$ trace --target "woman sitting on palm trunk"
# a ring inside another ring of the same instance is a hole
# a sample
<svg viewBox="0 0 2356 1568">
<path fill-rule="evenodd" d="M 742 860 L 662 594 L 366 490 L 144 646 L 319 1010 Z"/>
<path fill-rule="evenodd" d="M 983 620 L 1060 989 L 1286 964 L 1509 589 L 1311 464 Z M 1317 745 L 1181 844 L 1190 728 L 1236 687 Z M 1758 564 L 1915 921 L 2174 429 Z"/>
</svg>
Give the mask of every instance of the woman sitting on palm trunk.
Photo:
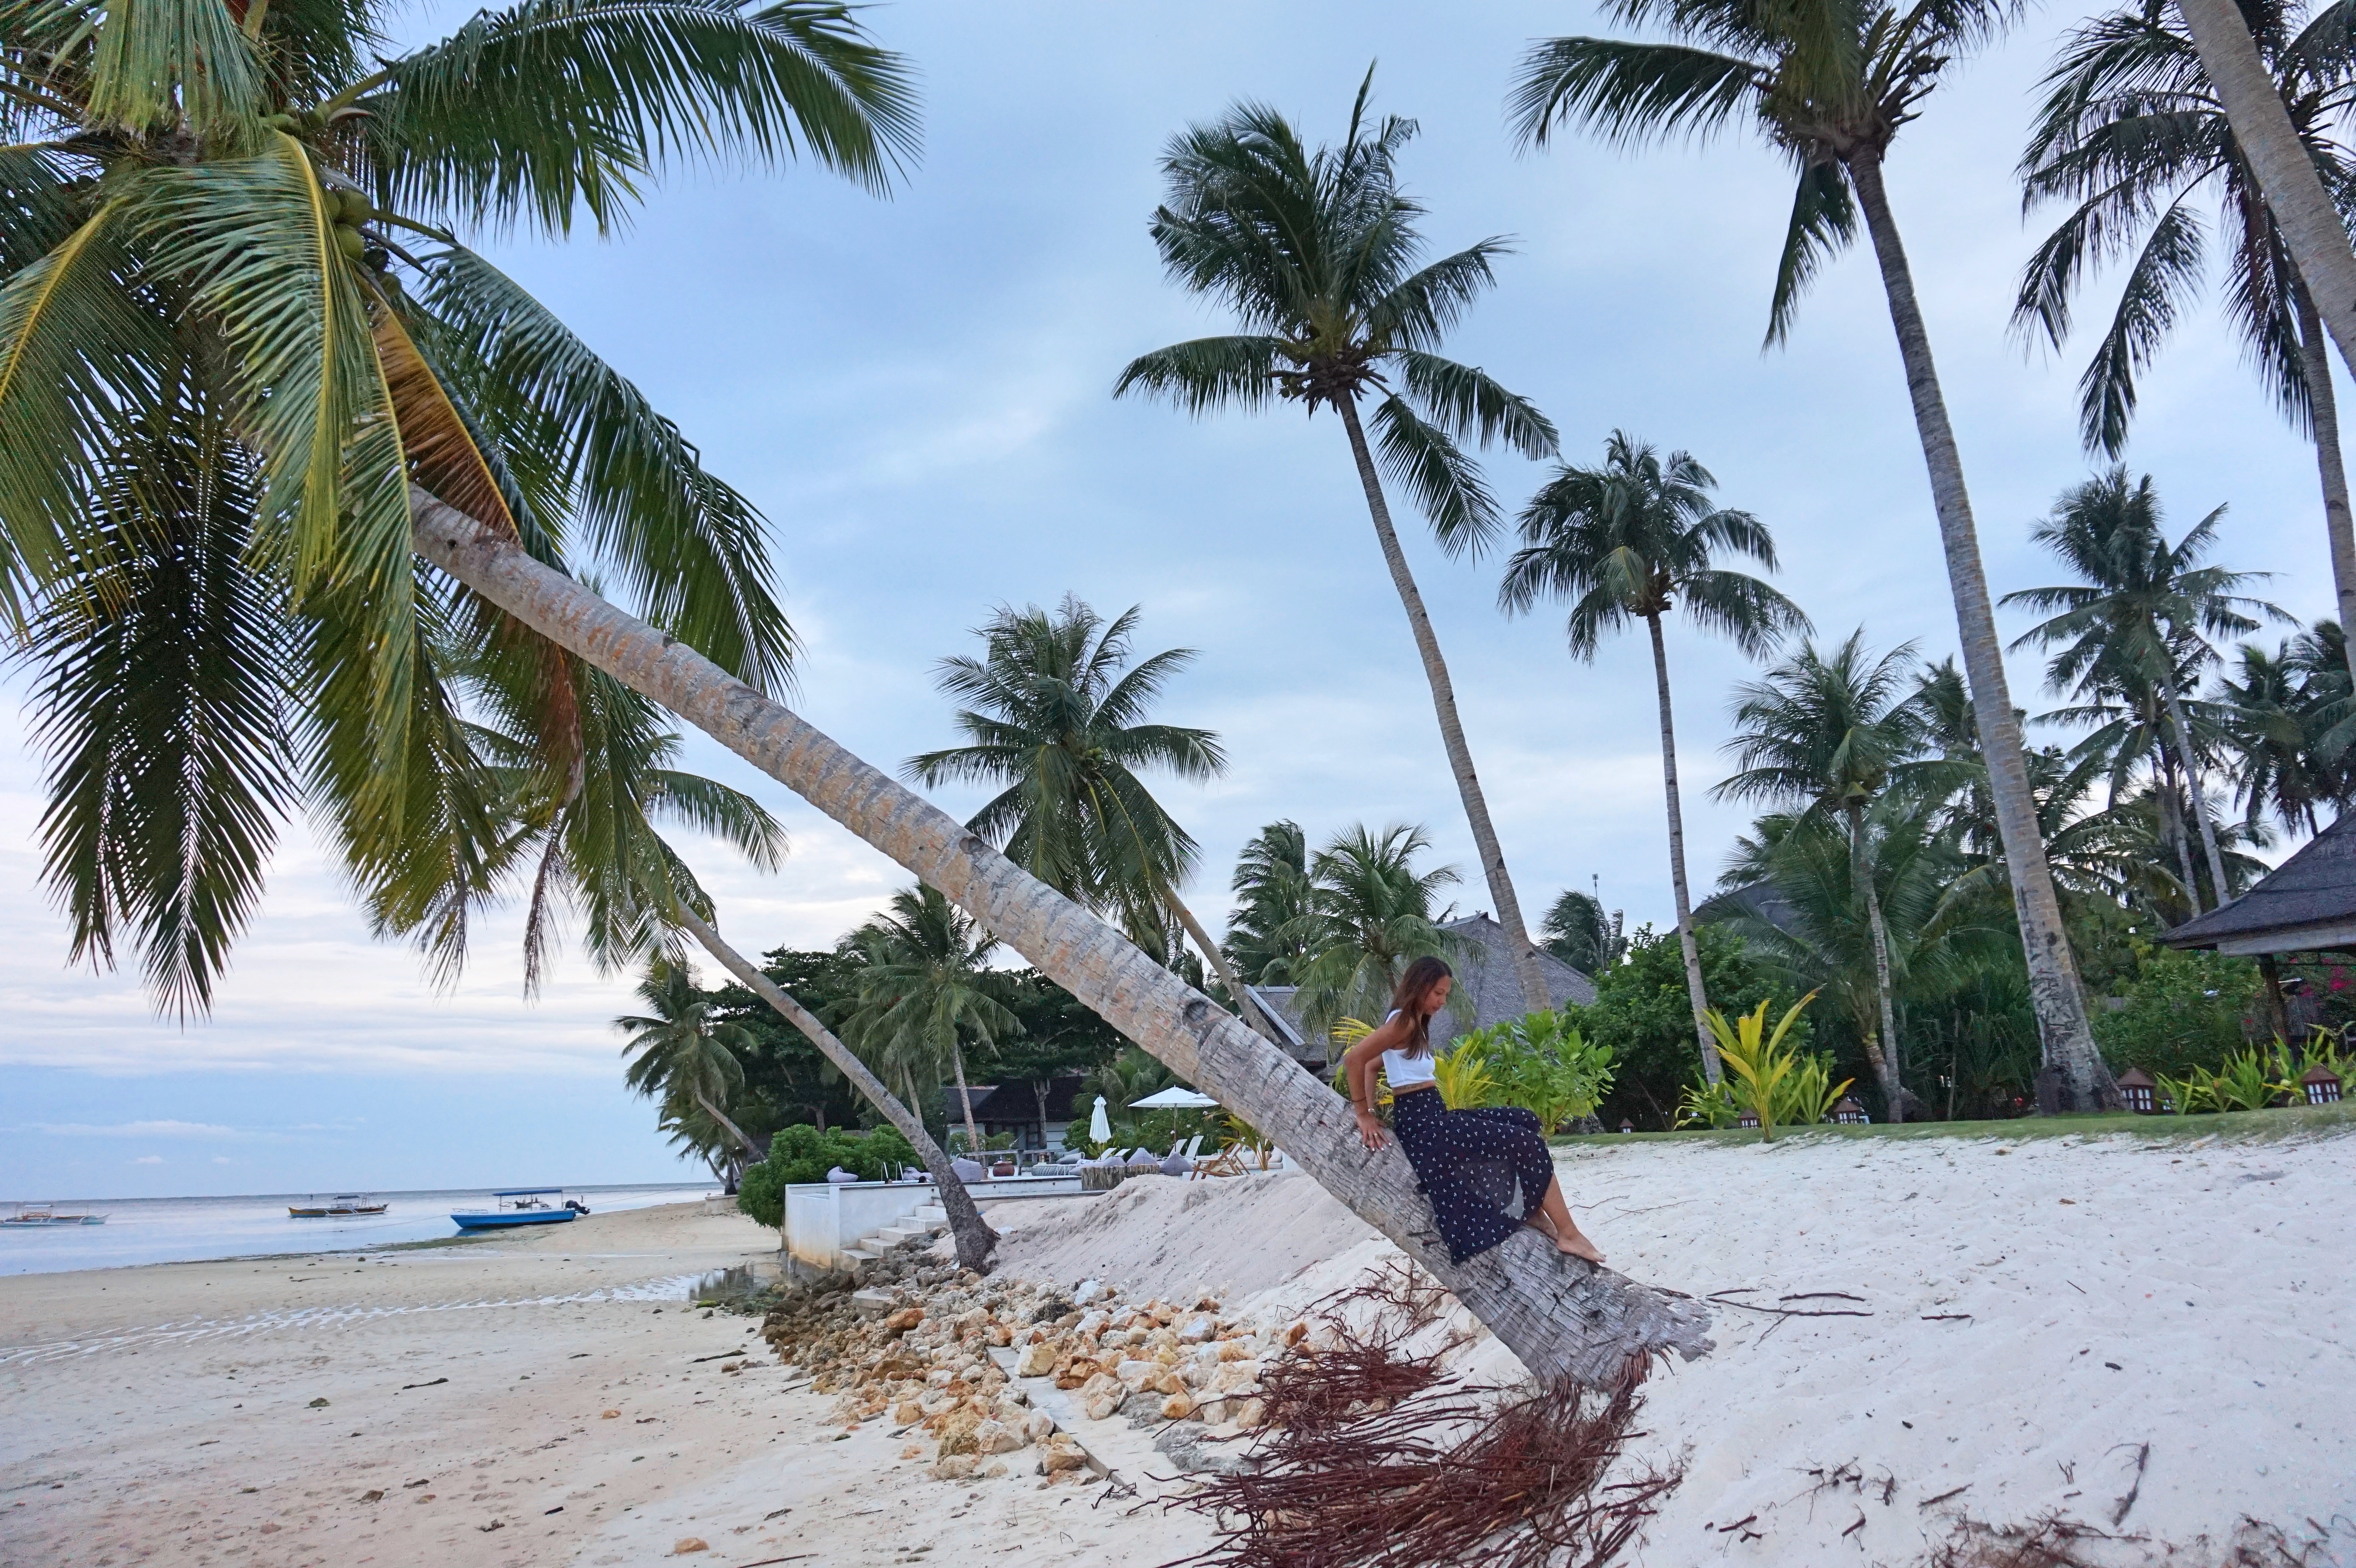
<svg viewBox="0 0 2356 1568">
<path fill-rule="evenodd" d="M 1344 1058 L 1345 1073 L 1363 1139 L 1370 1151 L 1383 1148 L 1388 1139 L 1372 1107 L 1376 1063 L 1380 1060 L 1394 1099 L 1394 1130 L 1431 1205 L 1440 1233 L 1458 1264 L 1497 1244 L 1525 1222 L 1548 1235 L 1560 1252 L 1601 1265 L 1602 1255 L 1572 1221 L 1537 1115 L 1520 1107 L 1448 1108 L 1435 1084 L 1430 1020 L 1447 1003 L 1454 982 L 1448 964 L 1427 955 L 1411 962 L 1395 991 L 1391 1009 L 1381 1026 L 1351 1046 Z M 1521 1217 L 1514 1218 L 1506 1211 L 1516 1184 L 1521 1195 Z"/>
</svg>

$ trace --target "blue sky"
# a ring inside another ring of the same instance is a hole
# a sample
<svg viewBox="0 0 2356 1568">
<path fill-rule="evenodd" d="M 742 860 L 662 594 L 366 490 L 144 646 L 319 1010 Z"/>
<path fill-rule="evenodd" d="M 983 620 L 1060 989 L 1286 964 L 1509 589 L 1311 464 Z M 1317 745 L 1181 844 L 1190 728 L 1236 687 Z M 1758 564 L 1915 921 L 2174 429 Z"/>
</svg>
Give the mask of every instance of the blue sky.
<svg viewBox="0 0 2356 1568">
<path fill-rule="evenodd" d="M 1108 392 L 1129 357 L 1224 324 L 1162 282 L 1145 230 L 1167 137 L 1244 96 L 1273 102 L 1320 140 L 1335 136 L 1370 60 L 1380 108 L 1421 121 L 1403 165 L 1435 249 L 1507 233 L 1519 247 L 1452 347 L 1547 409 L 1572 461 L 1592 461 L 1614 426 L 1695 453 L 1779 539 L 1784 588 L 1828 632 L 1949 654 L 1955 635 L 1923 475 L 1879 280 L 1861 251 L 1826 272 L 1784 349 L 1759 349 L 1790 176 L 1747 139 L 1624 155 L 1575 137 L 1527 157 L 1508 146 L 1501 105 L 1515 58 L 1533 37 L 1599 28 L 1581 5 L 1214 4 L 1118 6 L 909 0 L 867 15 L 921 69 L 927 147 L 896 197 L 882 203 L 809 169 L 673 177 L 614 240 L 485 245 L 652 396 L 769 516 L 801 654 L 800 709 L 866 758 L 889 766 L 947 738 L 929 669 L 1001 601 L 1143 606 L 1143 646 L 1201 649 L 1165 711 L 1222 733 L 1235 764 L 1223 781 L 1164 792 L 1206 851 L 1192 898 L 1214 919 L 1237 846 L 1267 821 L 1291 816 L 1320 837 L 1353 822 L 1422 822 L 1464 876 L 1463 908 L 1487 907 L 1403 620 L 1376 554 L 1337 427 L 1290 412 L 1201 421 Z M 487 921 L 462 984 L 437 994 L 406 949 L 373 943 L 308 830 L 294 827 L 211 1019 L 184 1029 L 152 1016 L 133 976 L 65 968 L 65 933 L 38 886 L 38 768 L 14 701 L 0 707 L 0 1193 L 37 1197 L 688 1177 L 620 1086 L 612 1017 L 629 1008 L 629 981 L 569 960 L 536 1004 L 521 1001 L 515 919 Z M 2051 217 L 2022 219 L 2013 175 L 2036 78 L 2072 11 L 2046 10 L 1957 80 L 1901 137 L 1889 172 L 1970 478 L 1990 578 L 1998 592 L 2051 580 L 2027 527 L 2089 468 L 2075 438 L 2073 383 L 2089 345 L 2030 354 L 2005 330 L 2018 270 Z M 1449 562 L 1414 528 L 1408 545 L 1456 677 L 1466 726 L 1526 911 L 1592 879 L 1633 923 L 1669 918 L 1651 675 L 1641 637 L 1572 665 L 1551 614 L 1505 622 L 1494 610 L 1496 562 Z M 2267 592 L 2304 619 L 2329 613 L 2329 585 L 2311 455 L 2264 399 L 2233 340 L 2206 310 L 2193 315 L 2147 381 L 2130 464 L 2155 475 L 2179 528 L 2226 503 L 2222 560 L 2278 573 Z M 788 821 L 796 847 L 783 873 L 763 878 L 709 844 L 689 846 L 740 946 L 826 945 L 905 880 L 894 869 L 734 759 L 697 741 L 691 763 L 755 793 Z M 1740 656 L 1680 627 L 1671 634 L 1694 873 L 1707 886 L 1743 816 L 1708 803 Z M 1542 471 L 1496 458 L 1491 479 L 1516 505 Z M 402 37 L 422 41 L 456 11 L 405 17 Z M 2015 663 L 2016 698 L 2041 707 L 2034 665 Z M 2083 315 L 2105 317 L 2115 280 L 2102 280 Z"/>
</svg>

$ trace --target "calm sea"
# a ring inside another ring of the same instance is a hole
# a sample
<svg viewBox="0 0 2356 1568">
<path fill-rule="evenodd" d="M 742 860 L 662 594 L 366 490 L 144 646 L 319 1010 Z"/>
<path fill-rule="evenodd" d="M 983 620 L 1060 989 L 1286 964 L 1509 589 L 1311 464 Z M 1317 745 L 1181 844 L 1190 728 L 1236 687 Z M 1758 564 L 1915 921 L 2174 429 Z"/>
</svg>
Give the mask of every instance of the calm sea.
<svg viewBox="0 0 2356 1568">
<path fill-rule="evenodd" d="M 376 1192 L 368 1200 L 389 1204 L 382 1215 L 333 1219 L 291 1219 L 287 1207 L 329 1194 L 270 1194 L 217 1198 L 136 1199 L 88 1202 L 59 1200 L 53 1207 L 60 1213 L 103 1213 L 105 1224 L 28 1229 L 0 1228 L 0 1275 L 52 1272 L 249 1255 L 363 1248 L 458 1234 L 450 1212 L 488 1207 L 489 1189 Z M 683 1201 L 719 1191 L 711 1182 L 636 1186 L 567 1187 L 566 1193 L 599 1211 Z M 14 1205 L 0 1204 L 0 1212 L 14 1212 Z"/>
</svg>

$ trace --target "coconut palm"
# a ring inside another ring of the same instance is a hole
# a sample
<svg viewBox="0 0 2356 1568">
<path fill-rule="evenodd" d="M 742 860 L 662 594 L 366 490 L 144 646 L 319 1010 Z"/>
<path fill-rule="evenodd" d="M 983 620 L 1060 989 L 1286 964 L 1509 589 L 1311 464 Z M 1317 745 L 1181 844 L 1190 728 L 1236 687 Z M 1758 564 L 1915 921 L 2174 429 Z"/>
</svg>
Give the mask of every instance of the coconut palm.
<svg viewBox="0 0 2356 1568">
<path fill-rule="evenodd" d="M 1729 744 L 1739 771 L 1713 789 L 1715 798 L 1798 809 L 1811 818 L 1837 818 L 1844 824 L 1852 867 L 1846 884 L 1861 908 L 1878 987 L 1879 1019 L 1860 1034 L 1894 1120 L 1903 1119 L 1912 1098 L 1902 1083 L 1889 933 L 1866 816 L 1869 810 L 1922 755 L 1926 743 L 1921 717 L 1908 700 L 1916 649 L 1910 641 L 1876 659 L 1865 646 L 1861 628 L 1826 655 L 1811 641 L 1761 679 L 1737 686 L 1731 709 L 1737 734 Z"/>
<path fill-rule="evenodd" d="M 1358 825 L 1341 831 L 1318 851 L 1312 864 L 1309 912 L 1301 923 L 1301 941 L 1310 953 L 1298 980 L 1301 1013 L 1311 1029 L 1322 1032 L 1344 1017 L 1379 1018 L 1408 964 L 1423 955 L 1454 955 L 1460 944 L 1440 926 L 1433 906 L 1440 890 L 1458 882 L 1458 873 L 1449 866 L 1422 869 L 1415 863 L 1431 846 L 1421 827 L 1394 824 L 1377 832 Z"/>
<path fill-rule="evenodd" d="M 934 888 L 895 892 L 887 912 L 877 914 L 845 939 L 866 958 L 855 1008 L 841 1029 L 853 1047 L 879 1073 L 897 1073 L 912 1102 L 918 1101 L 918 1083 L 938 1083 L 942 1067 L 949 1068 L 962 1104 L 969 1153 L 981 1147 L 965 1068 L 966 1044 L 986 1048 L 1022 1030 L 1020 1021 L 1006 1004 L 1012 978 L 986 967 L 998 944 Z"/>
<path fill-rule="evenodd" d="M 1719 1083 L 1720 1071 L 1693 921 L 1663 620 L 1680 606 L 1699 628 L 1727 635 L 1749 656 L 1762 656 L 1790 630 L 1808 628 L 1807 617 L 1790 600 L 1755 577 L 1713 565 L 1715 552 L 1747 557 L 1771 571 L 1777 565 L 1768 528 L 1749 513 L 1717 507 L 1708 496 L 1716 480 L 1682 450 L 1662 456 L 1654 447 L 1615 430 L 1599 468 L 1561 466 L 1525 507 L 1518 520 L 1522 545 L 1509 560 L 1499 592 L 1500 605 L 1510 614 L 1528 610 L 1541 595 L 1569 601 L 1567 638 L 1573 656 L 1591 663 L 1602 635 L 1641 619 L 1648 632 L 1655 677 L 1673 894 L 1689 997 L 1707 1083 Z"/>
<path fill-rule="evenodd" d="M 2002 0 L 1917 0 L 1903 7 L 1880 0 L 1803 0 L 1791 7 L 1765 11 L 1742 0 L 1612 0 L 1606 13 L 1625 26 L 1663 25 L 1675 42 L 1565 37 L 1538 42 L 1523 58 L 1510 112 L 1525 144 L 1545 145 L 1557 125 L 1584 124 L 1617 143 L 1715 134 L 1741 115 L 1795 166 L 1796 188 L 1769 311 L 1768 343 L 1783 339 L 1802 295 L 1827 261 L 1855 240 L 1861 216 L 1879 262 L 1930 479 L 1960 633 L 1962 658 L 1983 739 L 2047 1066 L 2058 1072 L 2063 1101 L 2091 1111 L 2115 1104 L 2115 1091 L 2094 1041 L 2051 873 L 2039 837 L 2019 718 L 2009 694 L 1963 469 L 1902 241 L 1884 183 L 1884 163 L 1898 129 L 1916 117 L 1948 69 L 1998 32 L 2015 11 Z"/>
<path fill-rule="evenodd" d="M 697 987 L 691 969 L 658 957 L 635 990 L 648 1011 L 616 1019 L 613 1026 L 630 1036 L 623 1052 L 628 1063 L 625 1080 L 634 1092 L 659 1102 L 682 1101 L 695 1107 L 728 1137 L 739 1162 L 755 1155 L 755 1146 L 725 1112 L 725 1103 L 744 1080 L 737 1052 L 757 1050 L 757 1041 L 748 1029 L 715 1015 L 715 1002 Z"/>
<path fill-rule="evenodd" d="M 2016 326 L 2034 326 L 2058 349 L 2070 332 L 2072 297 L 2094 265 L 2134 251 L 2115 313 L 2080 383 L 2082 432 L 2089 448 L 2115 458 L 2123 449 L 2137 396 L 2136 381 L 2210 270 L 2201 207 L 2213 198 L 2219 232 L 2231 263 L 2224 272 L 2226 311 L 2282 411 L 2312 438 L 2318 461 L 2330 559 L 2342 617 L 2356 615 L 2356 550 L 2325 328 L 2181 18 L 2166 7 L 2136 4 L 2075 27 L 2044 81 L 2048 90 L 2020 167 L 2029 203 L 2064 198 L 2077 203 L 2026 267 L 2014 315 Z M 2344 10 L 2333 5 L 2308 18 L 2297 0 L 2248 0 L 2244 12 L 2304 148 L 2331 188 L 2356 192 L 2356 164 L 2334 133 L 2356 95 Z"/>
<path fill-rule="evenodd" d="M 749 508 L 696 461 L 692 446 L 561 324 L 458 244 L 409 252 L 442 320 L 456 325 L 397 381 L 366 373 L 382 319 L 359 305 L 369 246 L 341 233 L 364 211 L 311 157 L 353 144 L 358 119 L 319 113 L 359 55 L 368 12 L 244 11 L 290 97 L 319 121 L 262 125 L 232 91 L 252 55 L 208 0 L 119 18 L 135 39 L 65 7 L 29 37 L 12 18 L 1 51 L 12 216 L 0 285 L 0 528 L 23 593 L 111 612 L 119 581 L 65 582 L 58 530 L 77 531 L 70 563 L 93 577 L 139 558 L 105 531 L 135 500 L 145 539 L 182 559 L 244 565 L 242 547 L 198 549 L 224 515 L 253 532 L 258 503 L 241 511 L 239 490 L 273 479 L 273 542 L 297 537 L 276 522 L 294 507 L 306 527 L 298 560 L 338 592 L 312 591 L 301 632 L 375 615 L 392 640 L 318 639 L 316 662 L 235 641 L 235 659 L 218 650 L 237 632 L 199 597 L 174 607 L 211 614 L 205 659 L 191 662 L 217 684 L 226 668 L 284 677 L 293 695 L 262 682 L 255 702 L 220 699 L 218 685 L 174 689 L 150 711 L 198 715 L 184 731 L 219 744 L 273 704 L 339 703 L 344 775 L 373 782 L 375 795 L 344 819 L 394 850 L 402 876 L 439 888 L 455 867 L 425 830 L 444 794 L 471 811 L 476 780 L 431 765 L 452 723 L 438 679 L 402 686 L 402 635 L 420 606 L 458 631 L 514 630 L 519 682 L 535 678 L 543 643 L 605 671 L 701 728 L 926 882 L 943 889 L 1084 1004 L 1285 1144 L 1342 1200 L 1434 1272 L 1537 1375 L 1602 1386 L 1632 1356 L 1706 1349 L 1707 1309 L 1603 1271 L 1565 1275 L 1544 1243 L 1517 1239 L 1459 1266 L 1432 1248 L 1401 1157 L 1367 1158 L 1353 1131 L 1331 1121 L 1329 1093 L 1114 933 L 762 692 L 786 645 Z M 755 161 L 805 146 L 822 161 L 871 179 L 888 172 L 915 117 L 900 62 L 865 39 L 841 7 L 787 4 L 765 11 L 636 0 L 486 16 L 453 46 L 401 58 L 357 100 L 377 116 L 404 222 L 527 221 L 539 229 L 571 215 L 577 201 L 610 216 L 679 152 Z M 68 724 L 69 740 L 99 738 L 76 762 L 112 769 L 87 788 L 59 781 L 69 809 L 109 805 L 63 835 L 62 888 L 91 940 L 193 929 L 209 963 L 210 919 L 230 934 L 258 892 L 260 858 L 237 848 L 273 822 L 268 746 L 323 732 L 306 725 L 262 732 L 223 779 L 202 749 L 141 757 L 133 741 Z M 406 483 L 406 541 L 343 525 L 348 496 L 379 502 L 369 465 L 395 431 Z M 253 373 L 214 382 L 143 375 L 130 347 L 196 362 L 165 328 L 232 327 L 203 367 L 251 365 Z M 555 562 L 553 521 L 579 520 L 587 557 L 638 595 L 642 614 L 606 602 Z M 187 109 L 225 138 L 199 144 L 137 110 L 138 137 L 122 131 L 123 105 L 162 103 L 163 87 L 193 82 Z M 133 229 L 123 185 L 145 187 L 145 156 L 166 161 L 178 219 Z M 136 180 L 101 185 L 65 144 L 87 120 Z M 371 672 L 424 716 L 410 726 L 371 723 Z M 213 837 L 198 842 L 162 825 L 183 791 Z M 239 602 L 273 610 L 285 572 L 254 571 Z M 552 679 L 545 732 L 560 762 L 568 734 L 561 686 Z M 790 1017 L 792 1002 L 754 969 L 730 969 Z M 287 429 L 307 398 L 332 439 Z M 205 199 L 254 187 L 263 193 L 212 214 Z M 125 247 L 171 252 L 134 268 Z M 96 641 L 112 621 L 69 622 Z"/>
<path fill-rule="evenodd" d="M 1166 957 L 1173 947 L 1163 916 L 1173 916 L 1215 968 L 1245 1017 L 1253 1016 L 1241 987 L 1177 891 L 1196 863 L 1198 845 L 1151 795 L 1139 773 L 1162 768 L 1188 782 L 1208 781 L 1225 772 L 1225 755 L 1213 731 L 1149 721 L 1146 716 L 1171 677 L 1193 662 L 1194 649 L 1169 649 L 1130 664 L 1131 642 L 1141 611 L 1134 605 L 1108 623 L 1076 596 L 1066 595 L 1056 610 L 1003 608 L 980 630 L 984 654 L 947 657 L 937 665 L 937 688 L 961 705 L 952 722 L 969 743 L 909 758 L 903 774 L 928 787 L 960 782 L 1001 787 L 968 824 L 1048 886 L 1119 922 L 1141 946 Z"/>
<path fill-rule="evenodd" d="M 2319 826 L 2319 812 L 2348 805 L 2348 770 L 2334 765 L 2331 731 L 2347 726 L 2351 705 L 2337 688 L 2325 688 L 2302 667 L 2301 648 L 2287 641 L 2273 653 L 2249 643 L 2237 649 L 2238 679 L 2221 679 L 2220 702 L 2233 763 L 2233 784 L 2248 823 L 2257 823 L 2269 810 L 2286 829 L 2312 834 Z"/>
<path fill-rule="evenodd" d="M 1608 916 L 1597 896 L 1573 889 L 1565 891 L 1550 905 L 1541 925 L 1547 952 L 1584 975 L 1598 976 L 1620 961 L 1627 942 L 1619 933 L 1616 917 Z"/>
<path fill-rule="evenodd" d="M 2203 635 L 2242 634 L 2257 628 L 2252 612 L 2287 620 L 2280 609 L 2235 591 L 2265 575 L 2197 565 L 2212 546 L 2223 506 L 2210 513 L 2172 547 L 2164 539 L 2160 502 L 2148 475 L 2131 486 L 2123 464 L 2109 472 L 2065 491 L 2030 538 L 2049 548 L 2081 577 L 2081 582 L 2008 592 L 2001 603 L 2056 613 L 2014 642 L 2013 649 L 2032 645 L 2058 649 L 2048 665 L 2048 686 L 2056 692 L 2148 688 L 2158 693 L 2199 830 L 2215 898 L 2226 897 L 2222 863 L 2201 783 L 2201 760 L 2181 699 L 2184 665 L 2195 674 L 2217 656 Z"/>
<path fill-rule="evenodd" d="M 1230 888 L 1241 901 L 1229 916 L 1225 941 L 1226 956 L 1248 985 L 1282 985 L 1294 983 L 1307 956 L 1301 922 L 1308 912 L 1312 889 L 1306 836 L 1298 824 L 1287 819 L 1269 825 L 1241 849 Z"/>
<path fill-rule="evenodd" d="M 1169 275 L 1190 291 L 1221 300 L 1237 316 L 1242 334 L 1185 341 L 1138 357 L 1120 373 L 1115 397 L 1135 390 L 1166 397 L 1196 416 L 1228 406 L 1257 411 L 1278 400 L 1333 411 L 1346 436 L 1377 539 L 1423 663 L 1445 747 L 1499 920 L 1511 936 L 1518 979 L 1532 1009 L 1550 1002 L 1462 727 L 1451 677 L 1392 521 L 1383 479 L 1404 489 L 1425 513 L 1444 552 L 1476 556 L 1498 533 L 1498 507 L 1462 443 L 1502 441 L 1530 458 L 1553 454 L 1557 434 L 1539 411 L 1483 372 L 1438 353 L 1446 333 L 1494 279 L 1492 262 L 1506 247 L 1494 238 L 1422 266 L 1421 207 L 1398 189 L 1396 158 L 1418 127 L 1396 115 L 1366 123 L 1372 69 L 1359 89 L 1343 144 L 1310 152 L 1290 123 L 1268 107 L 1247 103 L 1173 140 L 1162 162 L 1169 199 L 1155 211 L 1151 231 Z"/>
</svg>

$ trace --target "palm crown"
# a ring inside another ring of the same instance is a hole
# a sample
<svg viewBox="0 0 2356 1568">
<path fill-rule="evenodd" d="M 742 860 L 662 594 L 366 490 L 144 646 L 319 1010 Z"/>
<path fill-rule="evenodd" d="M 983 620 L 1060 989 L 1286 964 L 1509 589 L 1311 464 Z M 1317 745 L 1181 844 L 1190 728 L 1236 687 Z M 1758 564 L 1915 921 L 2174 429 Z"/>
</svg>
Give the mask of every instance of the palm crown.
<svg viewBox="0 0 2356 1568">
<path fill-rule="evenodd" d="M 1477 295 L 1494 283 L 1491 261 L 1507 247 L 1494 237 L 1426 265 L 1417 221 L 1424 208 L 1399 190 L 1395 158 L 1418 130 L 1413 121 L 1393 116 L 1365 123 L 1372 71 L 1359 91 L 1343 144 L 1311 152 L 1290 122 L 1269 107 L 1249 103 L 1174 139 L 1162 162 L 1171 197 L 1154 214 L 1151 231 L 1168 274 L 1191 291 L 1215 297 L 1234 312 L 1245 333 L 1183 342 L 1138 357 L 1124 369 L 1114 390 L 1161 393 L 1197 415 L 1228 405 L 1256 411 L 1276 398 L 1351 411 L 1370 396 L 1383 470 L 1417 499 L 1445 549 L 1479 550 L 1498 528 L 1496 503 L 1459 443 L 1503 441 L 1531 458 L 1553 453 L 1556 432 L 1538 411 L 1482 371 L 1440 356 L 1440 343 Z"/>
<path fill-rule="evenodd" d="M 1512 613 L 1527 610 L 1542 593 L 1571 601 L 1566 632 L 1572 654 L 1591 660 L 1601 635 L 1633 619 L 1657 619 L 1680 602 L 1695 622 L 1730 637 L 1748 655 L 1765 653 L 1785 630 L 1806 628 L 1808 619 L 1787 597 L 1752 576 L 1712 567 L 1713 550 L 1746 555 L 1772 571 L 1777 563 L 1771 534 L 1751 513 L 1717 507 L 1708 495 L 1716 481 L 1691 455 L 1679 450 L 1664 457 L 1652 446 L 1616 431 L 1607 443 L 1604 464 L 1592 469 L 1562 465 L 1525 507 L 1519 520 L 1523 547 L 1509 559 L 1499 592 L 1500 604 Z"/>
<path fill-rule="evenodd" d="M 1805 812 L 1850 812 L 1886 792 L 1895 773 L 1920 754 L 1925 741 L 1922 713 L 1908 700 L 1915 645 L 1905 643 L 1876 659 L 1866 647 L 1860 629 L 1827 653 L 1809 643 L 1762 678 L 1737 687 L 1732 709 L 1738 734 L 1730 745 L 1739 770 L 1712 792 L 1719 798 L 1800 807 Z"/>
<path fill-rule="evenodd" d="M 499 688 L 528 710 L 543 769 L 578 777 L 581 700 L 572 664 L 411 554 L 412 488 L 422 487 L 559 566 L 599 564 L 650 620 L 756 686 L 782 678 L 790 652 L 758 516 L 632 386 L 452 231 L 456 224 L 563 232 L 581 212 L 603 230 L 624 217 L 645 177 L 675 158 L 753 162 L 800 152 L 874 187 L 914 148 L 913 101 L 899 60 L 868 42 L 845 6 L 814 0 L 537 0 L 478 16 L 445 42 L 386 59 L 379 8 L 351 0 L 194 0 L 161 6 L 0 0 L 0 606 L 42 670 L 40 731 L 49 755 L 48 874 L 74 918 L 77 952 L 106 959 L 120 930 L 141 947 L 154 989 L 182 1011 L 203 1007 L 285 815 L 305 802 L 322 810 L 381 923 L 463 906 L 496 877 L 495 785 L 461 716 L 468 688 Z"/>
</svg>

